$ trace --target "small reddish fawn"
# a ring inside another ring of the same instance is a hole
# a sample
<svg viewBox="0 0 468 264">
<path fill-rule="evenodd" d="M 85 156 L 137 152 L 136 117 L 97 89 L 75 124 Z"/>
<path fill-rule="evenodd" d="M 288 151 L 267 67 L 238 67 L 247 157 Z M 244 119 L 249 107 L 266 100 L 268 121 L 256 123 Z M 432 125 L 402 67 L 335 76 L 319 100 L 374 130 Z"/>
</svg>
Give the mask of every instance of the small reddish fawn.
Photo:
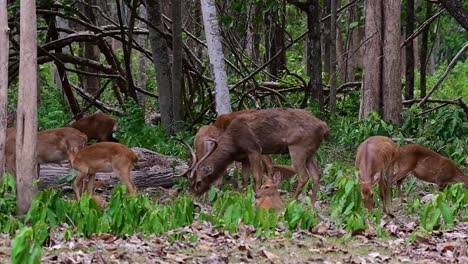
<svg viewBox="0 0 468 264">
<path fill-rule="evenodd" d="M 78 200 L 79 200 L 86 187 L 89 194 L 93 196 L 94 189 L 95 173 L 100 172 L 113 171 L 115 175 L 119 177 L 122 183 L 126 185 L 128 193 L 136 193 L 137 190 L 131 178 L 131 171 L 138 160 L 137 155 L 129 148 L 119 143 L 109 142 L 101 142 L 82 148 L 71 160 L 71 165 L 77 172 L 77 176 L 74 182 L 73 187 Z"/>
<path fill-rule="evenodd" d="M 265 182 L 256 193 L 255 198 L 256 196 L 256 207 L 259 208 L 269 209 L 272 208 L 277 212 L 283 211 L 285 207 L 284 201 L 280 195 L 278 188 L 279 184 L 281 181 L 281 172 L 277 172 L 273 175 L 273 179 L 267 176 Z"/>
<path fill-rule="evenodd" d="M 359 174 L 360 186 L 363 197 L 365 207 L 370 211 L 374 208 L 373 191 L 372 187 L 374 183 L 378 182 L 380 190 L 380 196 L 383 203 L 383 209 L 385 213 L 389 213 L 389 208 L 391 204 L 391 186 L 394 166 L 398 158 L 398 147 L 390 138 L 382 136 L 373 136 L 364 141 L 358 148 L 355 163 L 355 167 L 359 168 Z"/>
<path fill-rule="evenodd" d="M 393 182 L 397 182 L 399 194 L 401 191 L 401 184 L 405 177 L 412 171 L 418 179 L 437 184 L 442 189 L 449 183 L 463 182 L 466 188 L 468 188 L 468 176 L 463 173 L 455 164 L 453 161 L 431 150 L 416 144 L 410 144 L 399 147 L 399 151 L 400 155 L 398 161 L 399 169 L 398 173 L 394 175 Z"/>
</svg>

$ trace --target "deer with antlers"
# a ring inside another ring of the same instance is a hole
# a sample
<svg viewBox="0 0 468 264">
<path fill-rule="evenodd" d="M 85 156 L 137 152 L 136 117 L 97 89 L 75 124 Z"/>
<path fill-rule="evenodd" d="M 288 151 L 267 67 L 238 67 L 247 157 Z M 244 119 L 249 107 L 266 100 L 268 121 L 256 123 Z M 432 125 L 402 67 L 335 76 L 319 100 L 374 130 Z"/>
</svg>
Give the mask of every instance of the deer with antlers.
<svg viewBox="0 0 468 264">
<path fill-rule="evenodd" d="M 227 128 L 234 119 L 239 116 L 243 114 L 249 114 L 258 110 L 248 109 L 235 112 L 220 115 L 212 125 L 207 125 L 200 127 L 194 139 L 195 151 L 196 159 L 199 160 L 214 147 L 213 140 L 217 140 Z M 241 167 L 243 183 L 243 185 L 245 188 L 248 184 L 250 165 L 249 161 L 246 155 L 240 154 L 242 155 L 236 155 L 233 160 L 241 163 Z M 273 163 L 271 157 L 268 155 L 261 155 L 262 163 L 268 176 L 272 174 Z M 221 184 L 220 180 L 223 178 L 219 178 L 215 184 L 217 186 Z"/>
<path fill-rule="evenodd" d="M 236 156 L 241 154 L 246 156 L 253 170 L 256 191 L 260 188 L 262 175 L 261 160 L 261 155 L 288 153 L 290 154 L 293 166 L 298 175 L 298 183 L 294 198 L 298 197 L 309 178 L 313 178 L 312 200 L 315 201 L 319 186 L 320 172 L 316 160 L 316 152 L 322 142 L 328 138 L 330 131 L 326 123 L 317 118 L 306 110 L 285 108 L 274 108 L 259 110 L 238 116 L 230 124 L 222 135 L 216 140 L 210 140 L 214 146 L 198 162 L 194 152 L 190 149 L 193 162 L 187 173 L 190 172 L 189 180 L 192 191 L 199 196 L 207 191 L 212 183 L 220 177 Z"/>
</svg>

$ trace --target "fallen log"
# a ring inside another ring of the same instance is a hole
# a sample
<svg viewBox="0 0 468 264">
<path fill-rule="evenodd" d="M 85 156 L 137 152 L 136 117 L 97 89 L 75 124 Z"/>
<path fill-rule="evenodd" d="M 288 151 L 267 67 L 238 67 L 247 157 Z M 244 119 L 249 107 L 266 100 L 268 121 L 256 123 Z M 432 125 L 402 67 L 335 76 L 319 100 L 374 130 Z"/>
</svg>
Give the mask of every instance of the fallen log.
<svg viewBox="0 0 468 264">
<path fill-rule="evenodd" d="M 142 148 L 131 148 L 138 155 L 139 159 L 138 163 L 132 172 L 132 178 L 136 186 L 140 189 L 152 187 L 170 187 L 178 180 L 173 176 L 180 173 L 187 168 L 187 164 L 183 161 L 174 157 L 164 155 Z M 39 183 L 38 188 L 42 189 L 50 187 L 56 187 L 63 184 L 59 184 L 58 180 L 70 174 L 70 165 L 67 161 L 62 163 L 56 163 L 44 164 L 40 166 Z M 104 182 L 110 186 L 115 186 L 120 180 L 111 172 L 104 173 L 96 173 L 96 179 Z"/>
</svg>

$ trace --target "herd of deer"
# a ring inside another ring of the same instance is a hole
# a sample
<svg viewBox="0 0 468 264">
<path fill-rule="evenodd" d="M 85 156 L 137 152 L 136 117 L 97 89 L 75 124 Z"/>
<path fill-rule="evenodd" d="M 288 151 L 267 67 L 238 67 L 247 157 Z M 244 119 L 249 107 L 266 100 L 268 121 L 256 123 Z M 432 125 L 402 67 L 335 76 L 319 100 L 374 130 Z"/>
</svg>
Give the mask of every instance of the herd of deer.
<svg viewBox="0 0 468 264">
<path fill-rule="evenodd" d="M 313 183 L 311 198 L 314 203 L 319 189 L 320 173 L 316 158 L 316 152 L 322 142 L 328 138 L 330 130 L 327 124 L 307 111 L 301 109 L 274 108 L 258 110 L 246 110 L 220 115 L 214 123 L 200 128 L 194 139 L 195 151 L 184 141 L 191 157 L 188 169 L 180 175 L 188 175 L 191 192 L 197 195 L 205 193 L 213 183 L 219 184 L 228 167 L 235 161 L 240 162 L 244 188 L 248 184 L 250 169 L 253 173 L 257 207 L 272 208 L 279 211 L 284 209 L 284 202 L 278 190 L 279 182 L 298 173 L 298 181 L 294 198 L 298 198 L 306 182 L 312 177 Z M 137 155 L 130 149 L 119 143 L 112 135 L 117 128 L 115 119 L 103 113 L 98 113 L 80 119 L 68 127 L 52 129 L 38 132 L 36 150 L 38 163 L 58 162 L 67 159 L 78 173 L 73 188 L 78 200 L 85 190 L 92 196 L 94 190 L 95 172 L 113 171 L 127 187 L 130 193 L 137 192 L 130 173 L 138 159 Z M 450 160 L 435 152 L 415 144 L 398 147 L 389 137 L 375 136 L 367 139 L 358 147 L 355 165 L 359 170 L 359 179 L 365 207 L 370 210 L 374 207 L 373 200 L 373 183 L 379 183 L 384 212 L 388 213 L 391 200 L 391 187 L 396 181 L 399 191 L 402 180 L 411 172 L 419 179 L 437 184 L 442 187 L 449 183 L 462 182 L 468 187 L 468 177 Z M 7 132 L 6 155 L 6 167 L 14 176 L 16 171 L 15 128 L 9 128 Z M 273 165 L 271 154 L 287 154 L 291 156 L 292 166 Z M 96 139 L 98 143 L 87 145 L 90 139 Z"/>
</svg>

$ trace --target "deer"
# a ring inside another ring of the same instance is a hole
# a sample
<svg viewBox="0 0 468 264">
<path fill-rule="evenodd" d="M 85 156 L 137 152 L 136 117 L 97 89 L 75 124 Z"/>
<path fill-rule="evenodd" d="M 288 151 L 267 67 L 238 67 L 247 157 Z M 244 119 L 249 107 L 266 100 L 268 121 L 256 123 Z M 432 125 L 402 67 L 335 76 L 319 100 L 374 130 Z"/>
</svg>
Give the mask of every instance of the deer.
<svg viewBox="0 0 468 264">
<path fill-rule="evenodd" d="M 390 138 L 382 136 L 372 136 L 362 142 L 358 148 L 354 166 L 359 169 L 359 177 L 361 193 L 362 193 L 365 207 L 370 211 L 374 208 L 373 191 L 373 185 L 378 182 L 380 191 L 380 195 L 383 205 L 383 209 L 385 213 L 389 214 L 389 208 L 391 204 L 391 186 L 394 167 L 397 162 L 399 156 L 398 147 Z"/>
<path fill-rule="evenodd" d="M 241 154 L 246 156 L 253 170 L 255 190 L 260 189 L 262 176 L 261 165 L 261 155 L 289 153 L 294 167 L 299 176 L 294 198 L 298 198 L 306 182 L 311 178 L 313 179 L 312 199 L 314 203 L 319 186 L 320 174 L 316 160 L 316 152 L 322 142 L 328 138 L 330 130 L 326 123 L 305 110 L 286 108 L 271 108 L 240 115 L 232 121 L 225 131 L 217 140 L 211 139 L 213 146 L 199 161 L 193 163 L 186 173 L 190 172 L 189 179 L 191 191 L 196 195 L 200 195 L 206 192 L 212 183 L 221 176 L 229 164 L 233 162 L 236 156 Z"/>
<path fill-rule="evenodd" d="M 41 131 L 37 133 L 37 138 L 36 155 L 38 164 L 59 162 L 65 160 L 70 160 L 71 157 L 82 148 L 86 146 L 88 139 L 86 135 L 75 129 L 70 127 L 66 127 L 64 128 L 58 128 Z M 7 138 L 5 147 L 6 165 L 8 171 L 16 178 L 16 127 L 7 128 Z M 38 173 L 39 171 L 39 165 L 38 167 Z"/>
<path fill-rule="evenodd" d="M 127 189 L 127 192 L 134 194 L 138 191 L 132 180 L 131 176 L 131 172 L 138 159 L 137 155 L 129 148 L 122 144 L 114 142 L 101 142 L 91 145 L 89 145 L 81 149 L 75 155 L 71 157 L 71 167 L 76 170 L 77 176 L 73 184 L 73 188 L 78 201 L 85 190 L 88 191 L 89 195 L 92 196 L 94 191 L 94 184 L 97 171 L 98 172 L 104 172 L 113 171 L 115 175 L 117 175 L 122 183 L 126 185 Z"/>
<path fill-rule="evenodd" d="M 457 167 L 453 161 L 431 150 L 417 144 L 408 144 L 399 147 L 399 151 L 400 155 L 398 160 L 399 170 L 393 177 L 393 183 L 396 182 L 398 189 L 398 193 L 401 194 L 401 186 L 402 182 L 407 175 L 412 172 L 417 178 L 427 182 L 433 183 L 438 185 L 439 189 L 443 189 L 447 184 L 460 182 L 464 183 L 465 188 L 468 188 L 468 176 L 463 173 L 462 170 Z"/>
<path fill-rule="evenodd" d="M 285 208 L 285 203 L 278 190 L 278 187 L 281 181 L 282 177 L 281 172 L 277 171 L 273 176 L 273 178 L 267 177 L 265 182 L 255 194 L 256 202 L 256 208 L 263 208 L 267 210 L 273 208 L 277 212 L 283 211 Z"/>
<path fill-rule="evenodd" d="M 115 119 L 111 116 L 104 113 L 97 113 L 90 115 L 86 116 L 74 122 L 70 126 L 78 130 L 87 135 L 89 140 L 95 139 L 98 142 L 119 142 L 112 134 L 118 129 L 118 125 Z"/>
<path fill-rule="evenodd" d="M 214 145 L 211 140 L 212 139 L 217 140 L 227 128 L 233 119 L 243 114 L 249 114 L 258 110 L 248 109 L 235 112 L 220 115 L 212 125 L 207 125 L 200 127 L 194 139 L 195 151 L 195 155 L 198 161 L 208 152 L 212 149 Z M 248 184 L 249 174 L 250 168 L 250 164 L 247 156 L 241 154 L 236 156 L 233 160 L 241 163 L 241 172 L 243 181 L 243 185 L 245 188 Z M 272 174 L 273 160 L 272 162 L 271 156 L 266 155 L 262 155 L 262 161 L 268 176 Z M 221 184 L 220 180 L 223 178 L 219 178 L 215 184 L 217 187 Z"/>
</svg>

